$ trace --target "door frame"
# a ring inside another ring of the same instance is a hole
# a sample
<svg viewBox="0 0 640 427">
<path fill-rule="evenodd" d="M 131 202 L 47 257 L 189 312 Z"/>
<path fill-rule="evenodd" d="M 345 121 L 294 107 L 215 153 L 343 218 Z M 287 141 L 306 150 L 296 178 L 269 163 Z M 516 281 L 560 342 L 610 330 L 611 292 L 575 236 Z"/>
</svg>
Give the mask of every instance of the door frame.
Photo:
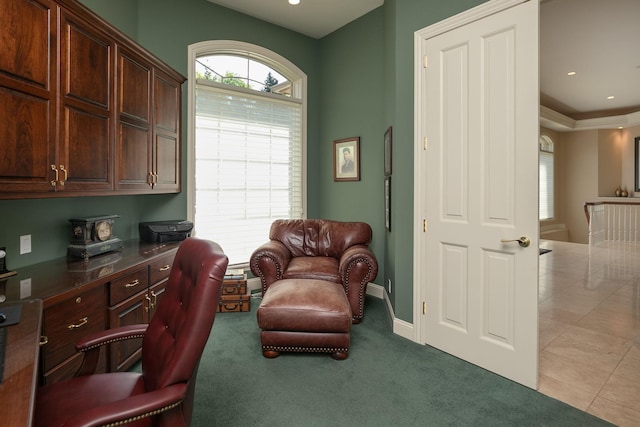
<svg viewBox="0 0 640 427">
<path fill-rule="evenodd" d="M 426 272 L 420 261 L 426 252 L 426 246 L 422 237 L 423 229 L 423 220 L 422 195 L 424 191 L 423 184 L 426 172 L 422 166 L 422 152 L 427 142 L 423 140 L 424 131 L 422 127 L 423 105 L 420 97 L 414 97 L 414 219 L 413 242 L 413 341 L 422 344 L 426 343 L 423 322 L 423 301 L 427 301 L 423 291 L 422 280 Z M 536 0 L 492 0 L 419 30 L 414 33 L 414 93 L 423 93 L 422 72 L 424 66 L 421 40 L 434 37 L 460 27 L 523 3 Z"/>
</svg>

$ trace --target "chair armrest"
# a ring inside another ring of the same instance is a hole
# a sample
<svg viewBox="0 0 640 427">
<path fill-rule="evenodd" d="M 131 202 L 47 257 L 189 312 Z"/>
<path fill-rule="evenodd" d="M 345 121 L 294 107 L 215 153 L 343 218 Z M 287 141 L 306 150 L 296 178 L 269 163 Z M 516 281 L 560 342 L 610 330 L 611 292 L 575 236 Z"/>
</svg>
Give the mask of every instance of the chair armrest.
<svg viewBox="0 0 640 427">
<path fill-rule="evenodd" d="M 367 284 L 376 278 L 378 270 L 378 265 L 376 257 L 370 249 L 364 245 L 356 245 L 347 249 L 342 255 L 339 261 L 339 271 L 340 277 L 352 309 L 353 322 L 358 323 L 361 321 L 364 309 L 364 299 L 366 292 Z"/>
<path fill-rule="evenodd" d="M 285 245 L 278 241 L 272 240 L 264 244 L 254 251 L 250 259 L 250 269 L 255 276 L 260 278 L 262 286 L 262 293 L 263 295 L 272 283 L 283 278 L 283 274 L 287 267 L 291 258 L 291 252 L 287 249 Z"/>
<path fill-rule="evenodd" d="M 101 331 L 90 334 L 80 339 L 76 344 L 76 350 L 83 353 L 83 362 L 74 376 L 78 376 L 89 375 L 95 373 L 101 349 L 104 345 L 128 339 L 143 338 L 149 324 L 135 324 Z"/>
<path fill-rule="evenodd" d="M 76 415 L 70 419 L 65 423 L 65 427 L 89 427 L 107 425 L 118 425 L 138 419 L 149 417 L 173 408 L 179 404 L 183 399 L 187 389 L 187 383 L 179 383 L 173 385 L 104 405 L 92 408 Z"/>
</svg>

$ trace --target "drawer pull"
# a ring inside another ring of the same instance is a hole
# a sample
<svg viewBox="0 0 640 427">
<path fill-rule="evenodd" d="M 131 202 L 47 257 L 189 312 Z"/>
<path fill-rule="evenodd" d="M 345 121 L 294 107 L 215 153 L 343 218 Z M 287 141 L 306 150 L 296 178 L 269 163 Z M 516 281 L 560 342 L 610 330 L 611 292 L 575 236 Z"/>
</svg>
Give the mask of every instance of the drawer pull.
<svg viewBox="0 0 640 427">
<path fill-rule="evenodd" d="M 75 324 L 71 324 L 67 326 L 68 330 L 73 330 L 81 327 L 88 323 L 88 317 L 83 317 L 85 318 L 80 319 L 79 323 Z"/>
<path fill-rule="evenodd" d="M 148 303 L 147 304 L 145 307 L 145 312 L 149 312 L 152 304 L 151 303 L 151 299 L 148 294 L 146 296 L 145 294 L 145 299 L 146 299 Z"/>
<path fill-rule="evenodd" d="M 159 269 L 160 272 L 166 271 L 170 269 L 170 264 L 169 266 L 168 264 L 164 266 Z"/>
<path fill-rule="evenodd" d="M 141 282 L 137 279 L 133 280 L 135 281 L 125 284 L 125 288 L 131 288 L 136 286 Z"/>
<path fill-rule="evenodd" d="M 153 299 L 151 303 L 151 308 L 155 308 L 157 303 L 157 295 L 153 292 L 155 291 L 151 291 L 151 295 Z"/>
<path fill-rule="evenodd" d="M 43 346 L 47 344 L 48 344 L 48 337 L 46 336 L 42 336 L 40 337 L 39 346 Z"/>
</svg>

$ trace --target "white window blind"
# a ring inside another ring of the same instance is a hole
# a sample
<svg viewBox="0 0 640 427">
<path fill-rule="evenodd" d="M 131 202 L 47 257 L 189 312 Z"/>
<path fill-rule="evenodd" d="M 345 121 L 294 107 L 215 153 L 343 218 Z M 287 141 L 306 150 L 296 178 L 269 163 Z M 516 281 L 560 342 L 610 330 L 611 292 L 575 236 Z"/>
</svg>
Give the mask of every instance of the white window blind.
<svg viewBox="0 0 640 427">
<path fill-rule="evenodd" d="M 269 229 L 273 220 L 283 218 L 302 218 L 303 210 L 302 106 L 300 101 L 287 97 L 241 89 L 198 80 L 196 87 L 196 146 L 195 230 L 198 237 L 210 239 L 219 243 L 233 264 L 247 263 L 252 252 L 261 244 L 267 241 Z"/>
<path fill-rule="evenodd" d="M 539 165 L 539 220 L 546 220 L 554 218 L 554 166 L 553 143 L 547 136 L 542 136 L 540 142 Z"/>
</svg>

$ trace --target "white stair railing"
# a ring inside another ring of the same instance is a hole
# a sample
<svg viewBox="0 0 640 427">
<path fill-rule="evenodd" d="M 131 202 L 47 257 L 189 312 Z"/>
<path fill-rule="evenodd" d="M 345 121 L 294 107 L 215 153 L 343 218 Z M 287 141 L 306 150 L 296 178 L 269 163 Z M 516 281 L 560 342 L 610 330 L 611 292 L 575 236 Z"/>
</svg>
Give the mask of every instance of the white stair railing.
<svg viewBox="0 0 640 427">
<path fill-rule="evenodd" d="M 608 242 L 614 242 L 618 243 L 629 242 L 640 242 L 640 203 L 634 202 L 586 202 L 584 208 L 588 223 L 589 237 L 589 244 L 595 246 Z"/>
</svg>

